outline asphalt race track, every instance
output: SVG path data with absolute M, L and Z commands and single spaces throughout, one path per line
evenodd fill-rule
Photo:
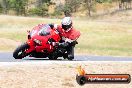
M 132 57 L 119 57 L 105 56 L 95 56 L 81 55 L 76 55 L 74 60 L 72 61 L 132 61 Z M 21 62 L 25 61 L 23 62 L 28 61 L 50 61 L 52 60 L 48 60 L 47 58 L 38 58 L 26 57 L 22 59 L 17 59 L 19 60 L 14 59 L 11 52 L 0 52 L 0 62 Z M 69 60 L 65 60 L 60 57 L 57 61 L 67 61 Z

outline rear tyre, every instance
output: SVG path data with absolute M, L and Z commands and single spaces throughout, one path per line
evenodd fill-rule
M 27 56 L 28 54 L 25 52 L 28 48 L 29 50 L 29 45 L 26 43 L 23 44 L 17 48 L 16 49 L 13 53 L 13 57 L 16 59 L 21 59 Z

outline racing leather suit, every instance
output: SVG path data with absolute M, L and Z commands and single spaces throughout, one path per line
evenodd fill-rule
M 67 51 L 68 55 L 68 59 L 72 59 L 70 60 L 74 59 L 74 49 L 76 41 L 79 37 L 80 36 L 80 32 L 75 29 L 72 27 L 69 31 L 65 31 L 60 25 L 54 25 L 54 28 L 58 31 L 60 35 L 62 40 L 60 41 L 59 46 L 65 47 Z

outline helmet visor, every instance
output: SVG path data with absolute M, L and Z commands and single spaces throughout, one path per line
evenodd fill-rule
M 69 29 L 70 27 L 71 29 L 72 24 L 67 25 L 63 25 L 62 23 L 62 27 L 65 31 Z

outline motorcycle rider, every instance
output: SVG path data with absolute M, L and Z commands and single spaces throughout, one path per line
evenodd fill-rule
M 79 38 L 80 34 L 80 32 L 75 29 L 74 30 L 72 23 L 73 25 L 71 17 L 64 17 L 62 20 L 61 25 L 51 24 L 48 25 L 52 26 L 50 27 L 56 29 L 58 33 L 59 33 L 61 37 L 61 41 L 58 43 L 55 44 L 58 45 L 58 46 L 66 48 L 68 54 L 67 58 L 70 60 L 74 59 L 74 50 L 75 44 L 78 42 L 76 40 Z

